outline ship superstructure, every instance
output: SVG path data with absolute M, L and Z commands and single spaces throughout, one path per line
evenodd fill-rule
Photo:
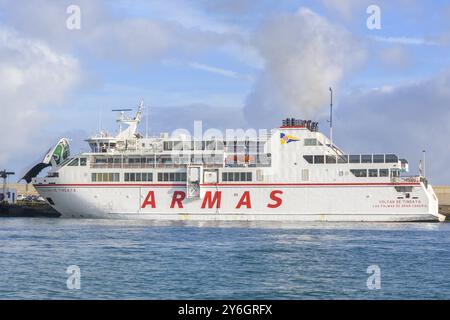
M 144 109 L 141 103 L 135 116 L 128 119 L 122 111 L 118 119 L 119 131 L 115 136 L 104 132 L 87 139 L 91 151 L 74 156 L 69 156 L 67 139 L 63 139 L 47 154 L 43 162 L 35 166 L 24 178 L 32 182 L 41 195 L 64 217 L 91 218 L 190 220 L 341 221 L 416 221 L 443 220 L 443 216 L 438 213 L 438 201 L 430 184 L 421 176 L 403 176 L 408 170 L 408 162 L 394 154 L 346 154 L 319 131 L 317 122 L 286 118 L 279 127 L 257 136 L 242 135 L 199 137 L 179 134 L 175 136 L 164 133 L 157 137 L 144 137 L 136 132 Z M 45 177 L 35 177 L 46 165 L 51 167 Z

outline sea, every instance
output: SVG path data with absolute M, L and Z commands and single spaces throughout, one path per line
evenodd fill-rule
M 0 299 L 399 299 L 450 299 L 450 223 L 258 223 L 232 222 L 224 223 L 128 221 L 110 220 L 78 220 L 43 218 L 0 218 Z

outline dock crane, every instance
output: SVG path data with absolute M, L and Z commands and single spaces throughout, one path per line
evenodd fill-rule
M 5 170 L 1 171 L 0 172 L 0 178 L 3 179 L 3 188 L 2 190 L 3 198 L 1 202 L 7 202 L 7 195 L 6 190 L 7 182 L 7 178 L 9 175 L 13 175 L 16 173 L 12 172 L 9 172 Z

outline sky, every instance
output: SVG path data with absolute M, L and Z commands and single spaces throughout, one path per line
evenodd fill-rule
M 0 168 L 16 171 L 16 179 L 34 164 L 62 137 L 70 138 L 73 153 L 87 148 L 83 140 L 100 129 L 116 130 L 114 108 L 135 108 L 143 98 L 147 109 L 139 131 L 154 134 L 179 128 L 191 129 L 195 120 L 202 120 L 204 128 L 273 128 L 279 125 L 283 116 L 318 120 L 322 131 L 328 135 L 329 87 L 334 91 L 333 140 L 346 153 L 394 153 L 409 160 L 411 174 L 417 174 L 422 151 L 426 149 L 426 174 L 433 185 L 450 184 L 450 171 L 447 163 L 450 157 L 450 10 L 450 1 L 390 0 L 280 0 L 276 1 L 262 0 L 154 0 L 112 1 L 90 0 L 50 1 L 0 0 Z M 374 21 L 373 4 L 380 14 Z

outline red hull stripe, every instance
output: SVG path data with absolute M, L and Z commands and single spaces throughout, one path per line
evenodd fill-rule
M 412 183 L 229 183 L 207 184 L 201 184 L 201 186 L 208 187 L 214 187 L 218 186 L 225 187 L 276 187 L 280 186 L 291 187 L 300 186 L 298 187 L 306 186 L 304 187 L 313 186 L 420 186 L 420 183 L 416 183 L 410 182 Z M 186 187 L 186 184 L 112 184 L 108 183 L 100 184 L 36 184 L 33 186 L 38 187 Z
M 185 184 L 137 184 L 114 184 L 108 183 L 100 184 L 96 183 L 98 184 L 35 184 L 32 186 L 37 187 L 90 187 L 182 187 L 187 185 Z
M 410 183 L 255 183 L 251 184 L 241 183 L 228 183 L 206 184 L 201 184 L 201 186 L 265 186 L 269 187 L 274 186 L 272 187 L 283 186 L 404 186 L 419 185 L 421 184 L 412 182 Z

